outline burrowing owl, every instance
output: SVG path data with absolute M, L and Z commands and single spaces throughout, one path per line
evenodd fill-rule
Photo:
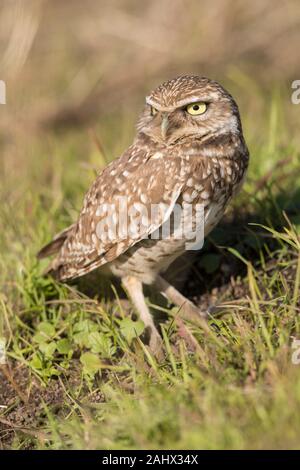
M 161 84 L 146 98 L 146 105 L 138 121 L 135 140 L 122 156 L 108 165 L 99 175 L 85 197 L 78 221 L 56 236 L 39 254 L 40 258 L 57 253 L 47 270 L 58 279 L 64 281 L 81 276 L 97 268 L 119 277 L 143 321 L 151 333 L 149 346 L 155 353 L 160 349 L 161 338 L 155 327 L 143 295 L 143 284 L 155 284 L 162 293 L 186 312 L 201 316 L 201 312 L 161 276 L 171 263 L 186 250 L 189 233 L 182 229 L 187 213 L 192 221 L 189 231 L 197 230 L 194 220 L 195 207 L 202 208 L 201 230 L 207 235 L 221 218 L 228 203 L 241 186 L 248 164 L 249 153 L 243 137 L 238 107 L 229 93 L 215 81 L 197 76 L 181 76 Z M 169 232 L 165 237 L 162 229 L 169 223 Z M 183 210 L 176 220 L 175 207 Z M 189 206 L 193 209 L 190 213 L 184 210 Z

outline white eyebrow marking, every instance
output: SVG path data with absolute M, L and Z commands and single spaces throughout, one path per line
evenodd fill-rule
M 152 106 L 159 111 L 164 111 L 162 110 L 170 111 L 174 109 L 174 107 L 167 107 L 169 108 L 162 107 L 157 103 L 149 97 L 146 97 L 146 104 Z
M 174 110 L 175 108 L 184 107 L 190 104 L 197 102 L 209 102 L 216 98 L 216 94 L 215 96 L 205 96 L 193 95 L 188 97 L 177 102 L 176 105 L 169 107 L 164 107 L 162 106 L 158 103 L 153 100 L 150 96 L 146 97 L 146 104 L 152 106 L 159 111 L 164 111 L 169 112 Z

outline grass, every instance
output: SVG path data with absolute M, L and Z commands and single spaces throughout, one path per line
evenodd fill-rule
M 298 430 L 300 417 L 300 377 L 294 340 L 300 339 L 299 302 L 300 288 L 300 171 L 299 135 L 297 124 L 299 109 L 290 103 L 289 89 L 284 82 L 277 82 L 267 90 L 239 70 L 231 68 L 223 80 L 240 104 L 245 133 L 251 155 L 251 163 L 245 187 L 230 209 L 226 218 L 211 235 L 196 260 L 185 292 L 202 306 L 216 302 L 223 304 L 223 314 L 209 321 L 209 332 L 179 320 L 177 309 L 152 299 L 154 316 L 160 319 L 166 354 L 165 360 L 158 364 L 142 343 L 143 325 L 119 298 L 120 291 L 92 279 L 94 295 L 83 285 L 63 285 L 41 275 L 47 262 L 37 262 L 35 255 L 39 248 L 57 232 L 76 219 L 84 194 L 100 168 L 123 151 L 132 140 L 138 107 L 115 106 L 101 114 L 101 121 L 90 130 L 83 128 L 58 130 L 24 129 L 17 118 L 10 126 L 10 133 L 1 135 L 0 212 L 0 339 L 6 342 L 7 364 L 0 367 L 0 447 L 19 449 L 115 449 L 160 448 L 194 449 L 299 448 Z M 39 86 L 63 88 L 71 77 L 60 78 L 58 67 L 51 69 L 50 81 Z M 22 107 L 26 105 L 24 90 L 26 82 L 20 89 Z M 28 91 L 29 101 L 36 97 L 32 86 Z

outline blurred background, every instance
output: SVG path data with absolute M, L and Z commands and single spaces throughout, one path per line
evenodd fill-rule
M 300 34 L 300 9 L 298 0 L 254 0 L 250 3 L 239 0 L 154 0 L 147 2 L 136 0 L 71 0 L 64 2 L 57 0 L 2 0 L 0 10 L 0 78 L 7 83 L 7 107 L 1 107 L 1 142 L 16 142 L 18 132 L 28 133 L 43 129 L 48 131 L 78 125 L 87 127 L 101 122 L 105 130 L 107 120 L 118 115 L 120 119 L 114 137 L 123 130 L 122 117 L 127 121 L 133 122 L 142 105 L 144 94 L 160 82 L 178 74 L 195 73 L 219 80 L 235 92 L 238 101 L 248 107 L 242 109 L 247 118 L 258 109 L 260 93 L 267 94 L 274 85 L 290 91 L 291 81 L 298 78 L 299 64 L 297 60 Z

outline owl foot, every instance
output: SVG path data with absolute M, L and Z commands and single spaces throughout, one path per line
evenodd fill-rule
M 150 352 L 154 355 L 156 359 L 160 362 L 165 358 L 165 353 L 162 339 L 156 328 L 154 329 L 156 330 L 151 330 L 150 334 L 149 347 Z
M 129 296 L 132 301 L 139 316 L 144 323 L 146 332 L 149 333 L 149 339 L 148 341 L 149 349 L 154 356 L 159 360 L 163 360 L 164 356 L 163 342 L 161 337 L 154 324 L 152 316 L 145 301 L 142 284 L 139 280 L 132 276 L 127 276 L 122 279 L 122 283 Z
M 218 317 L 222 315 L 226 309 L 226 305 L 220 304 L 211 304 L 207 309 L 208 318 L 209 317 Z M 227 307 L 228 309 L 228 306 Z
M 159 291 L 170 301 L 180 308 L 179 314 L 181 318 L 185 319 L 194 323 L 206 329 L 209 328 L 206 321 L 208 317 L 208 312 L 201 310 L 164 279 L 158 275 L 156 279 L 155 284 Z

